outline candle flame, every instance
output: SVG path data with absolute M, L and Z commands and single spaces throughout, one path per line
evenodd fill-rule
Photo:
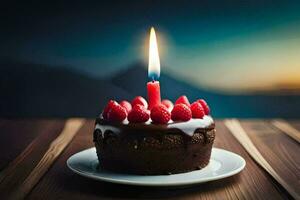
M 150 32 L 149 49 L 149 57 L 148 70 L 148 74 L 149 78 L 152 78 L 152 80 L 155 80 L 159 78 L 160 74 L 160 64 L 159 53 L 158 49 L 156 36 L 154 28 L 152 27 Z

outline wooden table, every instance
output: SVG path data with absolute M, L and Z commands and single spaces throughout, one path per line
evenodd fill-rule
M 138 187 L 105 183 L 88 179 L 75 174 L 67 168 L 66 161 L 72 154 L 93 146 L 92 135 L 95 120 L 89 119 L 77 119 L 73 120 L 53 119 L 1 119 L 0 124 L 1 135 L 0 146 L 0 199 L 8 198 L 47 199 L 100 199 L 139 198 L 195 199 L 288 199 L 293 197 L 261 167 L 253 160 L 224 124 L 224 120 L 216 120 L 217 135 L 214 146 L 240 154 L 247 162 L 245 169 L 237 175 L 216 181 L 183 188 L 156 188 Z M 300 164 L 300 146 L 298 142 L 273 125 L 271 119 L 267 120 L 254 119 L 256 120 L 238 120 L 263 156 L 276 171 L 280 175 L 299 192 Z M 300 120 L 289 120 L 288 124 L 300 131 Z M 73 127 L 77 125 L 78 129 Z

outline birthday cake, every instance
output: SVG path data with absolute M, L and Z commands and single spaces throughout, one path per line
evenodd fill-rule
M 187 172 L 201 169 L 208 165 L 215 136 L 215 123 L 210 115 L 210 110 L 206 102 L 202 99 L 196 101 L 190 104 L 186 96 L 182 96 L 178 98 L 174 106 L 171 101 L 165 100 L 149 109 L 148 103 L 144 98 L 139 96 L 134 99 L 130 104 L 127 100 L 119 103 L 113 100 L 109 101 L 101 114 L 96 120 L 94 134 L 93 138 L 101 168 L 110 171 L 122 173 L 146 175 L 173 174 Z

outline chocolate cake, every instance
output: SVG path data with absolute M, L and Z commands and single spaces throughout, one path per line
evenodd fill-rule
M 209 163 L 212 147 L 215 136 L 215 125 L 211 116 L 206 115 L 201 119 L 193 118 L 184 122 L 174 122 L 171 120 L 166 124 L 153 124 L 150 119 L 144 123 L 129 123 L 127 119 L 121 122 L 113 122 L 105 119 L 101 116 L 96 119 L 94 134 L 94 141 L 101 168 L 111 171 L 130 174 L 150 175 L 169 174 L 173 174 L 192 171 L 201 169 Z

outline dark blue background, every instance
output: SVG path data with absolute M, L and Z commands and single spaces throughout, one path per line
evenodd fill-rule
M 213 115 L 217 117 L 278 117 L 291 118 L 300 117 L 300 93 L 295 85 L 300 84 L 300 72 L 297 55 L 300 49 L 300 26 L 299 1 L 105 1 L 89 2 L 83 1 L 73 2 L 51 1 L 47 2 L 31 1 L 11 1 L 2 4 L 0 27 L 0 90 L 0 117 L 63 117 L 78 116 L 95 117 L 109 99 L 131 99 L 137 95 L 146 95 L 147 69 L 147 39 L 150 27 L 154 25 L 158 32 L 162 69 L 162 75 L 160 79 L 163 97 L 174 101 L 178 96 L 185 94 L 192 101 L 204 97 L 212 107 Z

